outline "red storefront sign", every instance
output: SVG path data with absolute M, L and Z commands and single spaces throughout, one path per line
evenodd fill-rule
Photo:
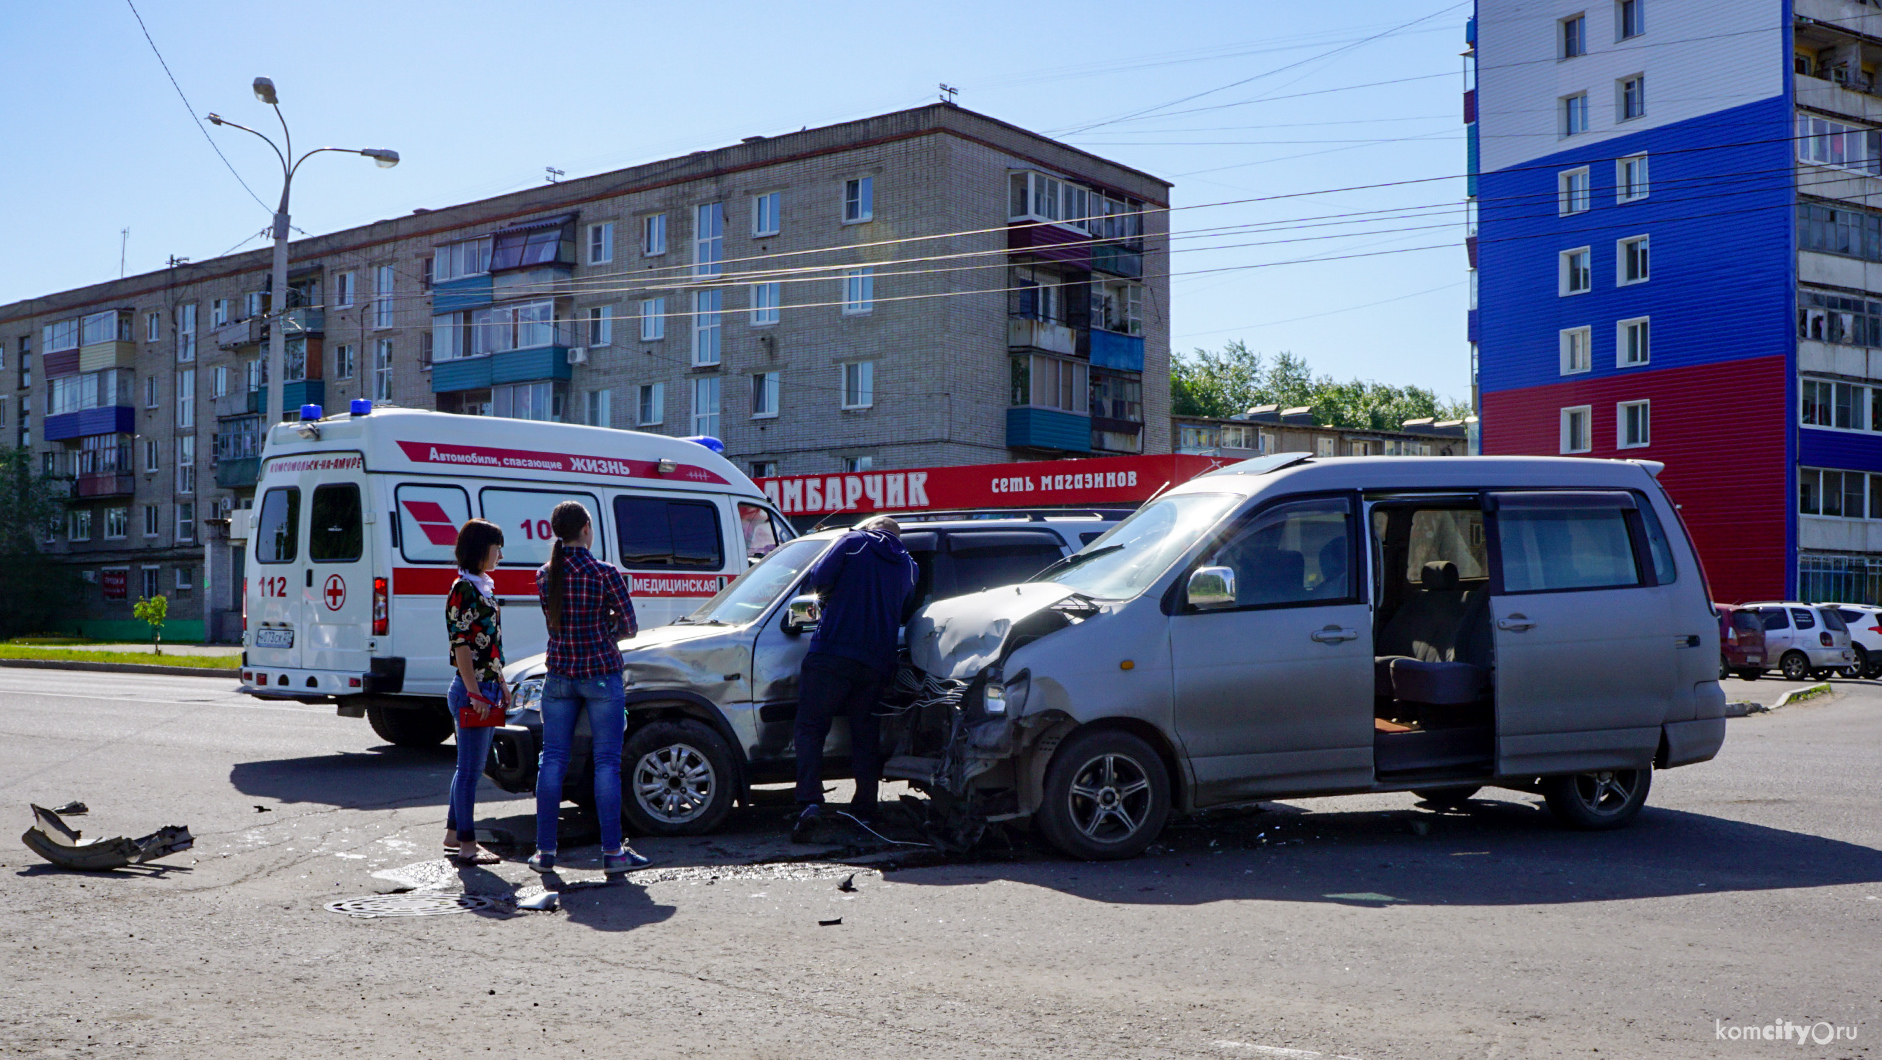
M 834 475 L 785 476 L 755 480 L 785 515 L 859 512 L 1065 506 L 1142 503 L 1159 491 L 1235 461 L 1223 458 L 1186 455 L 1163 455 L 976 465 Z
M 128 569 L 102 569 L 100 575 L 104 599 L 115 600 L 122 600 L 127 598 Z

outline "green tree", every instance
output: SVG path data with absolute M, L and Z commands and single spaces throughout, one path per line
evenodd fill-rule
M 1400 387 L 1363 380 L 1335 381 L 1330 375 L 1315 376 L 1305 359 L 1286 351 L 1270 357 L 1249 349 L 1242 340 L 1231 341 L 1218 351 L 1199 349 L 1174 359 L 1171 372 L 1173 408 L 1177 415 L 1227 417 L 1260 405 L 1272 404 L 1284 408 L 1310 407 L 1317 423 L 1330 426 L 1379 430 L 1399 428 L 1405 420 L 1428 417 L 1440 420 L 1459 419 L 1470 414 L 1468 403 L 1441 397 L 1425 387 Z
M 133 614 L 135 618 L 147 622 L 151 627 L 155 654 L 161 655 L 161 630 L 167 617 L 167 598 L 161 594 L 139 600 L 133 605 Z
M 56 617 L 72 608 L 82 585 L 74 571 L 64 563 L 50 562 L 41 553 L 41 546 L 62 521 L 70 486 L 64 481 L 34 471 L 30 452 L 23 448 L 0 448 L 0 573 L 0 634 L 9 637 L 48 629 Z

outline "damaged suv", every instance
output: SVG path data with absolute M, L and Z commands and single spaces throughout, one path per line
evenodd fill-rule
M 1709 760 L 1723 743 L 1725 698 L 1717 679 L 1719 633 L 1699 564 L 1675 509 L 1655 479 L 1660 464 L 1559 458 L 1317 458 L 1286 453 L 1218 469 L 1164 493 L 1084 549 L 1025 583 L 929 604 L 906 630 L 916 689 L 885 728 L 897 744 L 885 774 L 916 784 L 962 825 L 1027 818 L 1057 848 L 1079 858 L 1116 858 L 1142 853 L 1174 813 L 1272 798 L 1401 791 L 1456 805 L 1487 784 L 1541 794 L 1561 820 L 1582 830 L 1621 827 L 1640 811 L 1654 770 Z

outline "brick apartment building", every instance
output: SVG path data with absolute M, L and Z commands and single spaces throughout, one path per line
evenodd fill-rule
M 285 405 L 344 409 L 351 398 L 470 414 L 561 420 L 679 435 L 714 435 L 753 476 L 1170 451 L 1166 182 L 951 104 L 935 104 L 435 209 L 294 242 L 287 278 Z M 131 635 L 131 602 L 158 591 L 171 597 L 170 639 L 234 637 L 243 563 L 227 516 L 253 502 L 266 344 L 274 318 L 269 252 L 264 248 L 0 306 L 0 431 L 74 489 L 66 524 L 46 548 L 81 569 L 87 584 L 71 612 L 93 636 Z

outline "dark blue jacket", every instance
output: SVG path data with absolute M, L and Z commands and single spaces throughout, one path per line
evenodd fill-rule
M 821 598 L 821 620 L 811 639 L 809 653 L 832 655 L 854 660 L 885 674 L 893 671 L 896 662 L 898 634 L 907 597 L 917 583 L 918 566 L 896 536 L 882 531 L 851 531 L 842 535 L 808 572 L 804 586 Z

